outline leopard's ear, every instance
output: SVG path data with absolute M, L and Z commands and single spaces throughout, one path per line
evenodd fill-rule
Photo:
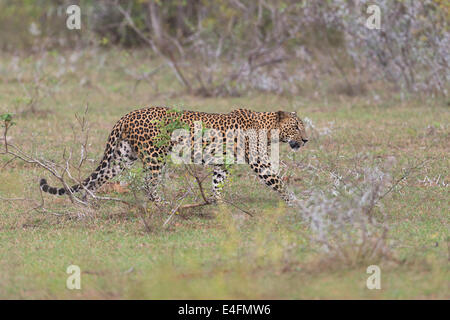
M 283 111 L 281 111 L 281 110 L 277 112 L 277 118 L 279 122 L 282 121 L 290 116 L 291 113 Z

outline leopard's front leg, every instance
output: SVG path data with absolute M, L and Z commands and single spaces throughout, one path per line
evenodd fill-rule
M 298 200 L 292 192 L 288 191 L 286 186 L 282 180 L 271 168 L 270 164 L 260 163 L 249 164 L 252 169 L 265 184 L 270 187 L 279 194 L 282 199 L 290 206 L 294 206 Z
M 224 165 L 215 165 L 214 168 L 212 180 L 212 192 L 213 200 L 215 201 L 219 201 L 222 199 L 221 192 L 224 183 L 228 175 L 228 172 Z

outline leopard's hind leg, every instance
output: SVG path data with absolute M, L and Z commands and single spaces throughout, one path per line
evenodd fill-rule
M 226 165 L 215 165 L 214 167 L 212 179 L 212 192 L 213 200 L 216 201 L 220 201 L 222 198 L 221 192 L 223 188 L 224 183 L 228 175 L 228 171 L 225 166 Z
M 150 153 L 146 152 L 139 153 L 139 156 L 143 162 L 144 172 L 144 184 L 143 188 L 146 194 L 150 201 L 157 202 L 161 202 L 163 200 L 157 191 L 158 186 L 161 182 L 162 172 L 164 167 L 166 163 L 166 156 L 167 152 L 162 148 L 157 148 L 150 150 Z
M 105 183 L 119 174 L 125 169 L 131 167 L 137 159 L 136 153 L 132 150 L 131 146 L 128 141 L 124 140 L 120 140 L 116 146 L 109 155 L 104 157 L 104 160 L 100 164 L 94 172 L 83 184 L 90 191 L 94 192 Z
M 93 193 L 106 182 L 120 173 L 127 167 L 130 167 L 137 159 L 136 153 L 133 151 L 129 142 L 125 140 L 120 140 L 113 144 L 109 141 L 103 157 L 98 167 L 80 184 L 73 185 L 66 190 L 65 188 L 50 187 L 45 179 L 41 179 L 40 184 L 41 191 L 56 195 L 65 195 L 67 192 L 74 193 L 81 191 L 86 191 L 84 197 L 85 199 L 88 194 Z

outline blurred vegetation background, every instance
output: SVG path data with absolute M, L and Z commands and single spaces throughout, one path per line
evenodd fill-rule
M 324 78 L 331 76 L 341 79 L 331 90 L 350 96 L 364 94 L 376 88 L 377 82 L 395 91 L 444 95 L 448 94 L 450 38 L 449 34 L 450 2 L 443 0 L 427 0 L 423 1 L 401 0 L 392 1 L 326 0 L 317 1 L 277 0 L 218 0 L 214 1 L 200 0 L 114 0 L 53 0 L 0 0 L 0 51 L 19 55 L 55 50 L 79 50 L 89 47 L 111 48 L 117 46 L 128 48 L 145 48 L 155 57 L 161 59 L 170 69 L 187 92 L 202 96 L 240 96 L 251 90 L 269 91 L 284 94 L 300 94 L 311 88 L 302 84 L 305 79 L 314 86 L 320 86 Z M 75 3 L 81 7 L 81 30 L 69 30 L 66 26 L 66 7 Z M 364 25 L 368 17 L 367 6 L 377 4 L 381 11 L 381 30 L 371 30 Z

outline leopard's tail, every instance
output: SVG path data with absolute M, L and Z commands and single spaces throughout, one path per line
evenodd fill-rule
M 108 139 L 107 145 L 102 159 L 99 165 L 82 183 L 71 186 L 69 190 L 65 188 L 58 188 L 50 186 L 43 177 L 40 181 L 40 187 L 42 191 L 55 195 L 65 195 L 68 191 L 71 193 L 75 193 L 86 188 L 91 191 L 94 191 L 112 177 L 119 173 L 116 167 L 111 165 L 114 160 L 114 156 L 121 134 L 122 129 L 119 122 L 113 129 Z

